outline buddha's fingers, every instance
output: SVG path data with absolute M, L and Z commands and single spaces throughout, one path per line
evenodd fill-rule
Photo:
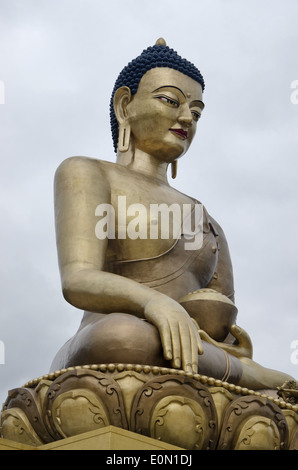
M 173 346 L 172 341 L 172 337 L 169 323 L 168 323 L 167 319 L 164 319 L 164 322 L 161 322 L 158 327 L 163 351 L 164 358 L 169 361 L 174 361 Z
M 171 360 L 173 368 L 181 368 L 187 372 L 196 373 L 198 365 L 198 344 L 196 335 L 192 332 L 187 323 L 174 321 L 160 326 L 160 333 L 165 359 Z
M 181 368 L 182 364 L 183 346 L 181 340 L 179 324 L 178 322 L 173 323 L 175 324 L 171 324 L 171 333 L 172 343 L 173 357 L 172 364 L 174 368 Z
M 197 330 L 192 323 L 182 324 L 179 323 L 180 338 L 181 342 L 182 360 L 182 364 L 183 370 L 192 373 L 197 373 L 198 369 L 198 355 L 201 354 L 202 349 L 201 346 L 201 342 L 199 334 Z
M 241 351 L 243 357 L 247 357 L 252 358 L 253 352 L 253 347 L 251 339 L 247 332 L 243 329 L 237 325 L 232 325 L 230 329 L 230 330 L 232 334 L 236 339 L 238 344 L 239 351 Z
M 192 373 L 195 374 L 198 372 L 198 355 L 203 353 L 202 344 L 200 337 L 197 330 L 191 336 L 192 359 Z
M 252 343 L 248 334 L 242 329 L 236 325 L 233 325 L 230 329 L 232 333 L 236 340 L 236 343 L 230 344 L 222 342 L 218 342 L 212 338 L 203 330 L 199 330 L 200 335 L 203 340 L 227 352 L 236 357 L 240 358 L 245 357 L 252 358 Z

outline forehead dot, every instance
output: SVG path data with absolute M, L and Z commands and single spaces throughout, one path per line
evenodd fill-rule
M 189 93 L 186 94 L 187 98 L 191 98 L 191 93 L 187 92 Z

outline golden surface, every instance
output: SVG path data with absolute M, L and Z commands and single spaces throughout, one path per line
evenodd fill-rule
M 58 352 L 47 375 L 10 392 L 1 412 L 2 448 L 15 441 L 39 449 L 103 448 L 128 449 L 163 448 L 210 449 L 298 449 L 297 408 L 297 385 L 294 379 L 281 372 L 265 368 L 252 360 L 253 350 L 249 334 L 236 324 L 238 311 L 234 303 L 234 281 L 229 249 L 223 230 L 199 201 L 170 186 L 167 175 L 170 164 L 173 178 L 177 176 L 177 160 L 187 152 L 194 138 L 204 106 L 201 84 L 176 69 L 156 66 L 143 75 L 135 94 L 125 85 L 116 90 L 113 105 L 119 127 L 117 163 L 83 157 L 73 157 L 62 162 L 55 175 L 55 219 L 58 256 L 63 295 L 69 303 L 85 312 L 79 330 Z M 162 206 L 168 222 L 167 237 L 158 214 L 152 218 L 151 208 Z M 190 208 L 191 221 L 195 223 L 195 231 L 186 224 L 185 206 Z M 166 47 L 164 39 L 160 38 L 157 47 Z M 108 226 L 108 237 L 102 235 L 104 225 Z
M 190 205 L 193 209 L 199 204 L 196 200 L 170 186 L 167 176 L 167 168 L 171 163 L 174 177 L 177 171 L 177 160 L 187 152 L 196 133 L 196 128 L 204 107 L 201 84 L 179 71 L 166 67 L 155 67 L 144 73 L 134 96 L 126 85 L 117 89 L 114 98 L 114 108 L 119 127 L 117 163 L 81 157 L 69 158 L 58 167 L 55 179 L 55 212 L 58 255 L 63 295 L 75 307 L 86 311 L 77 334 L 57 353 L 50 370 L 89 363 L 126 362 L 169 366 L 194 373 L 203 373 L 255 389 L 274 388 L 293 378 L 280 372 L 267 369 L 252 361 L 252 345 L 248 334 L 239 327 L 235 327 L 237 310 L 234 303 L 233 271 L 228 247 L 223 230 L 203 208 L 203 244 L 195 251 L 186 251 L 173 228 L 168 237 L 162 237 L 160 225 L 156 237 L 126 237 L 133 221 L 124 213 L 123 200 L 126 208 L 140 203 L 146 212 L 137 219 L 148 231 L 150 222 L 147 218 L 151 206 L 163 203 L 168 207 Z M 95 236 L 97 207 L 103 203 L 112 207 L 115 218 L 115 237 L 103 238 Z M 221 297 L 219 302 L 199 294 L 206 289 Z M 156 42 L 165 48 L 165 41 L 161 38 Z
M 258 392 L 210 377 L 162 367 L 127 364 L 94 364 L 89 366 L 69 368 L 30 381 L 21 388 L 12 390 L 3 407 L 1 418 L 1 444 L 23 448 L 54 449 L 88 448 L 101 449 L 135 449 L 168 448 L 167 445 L 189 450 L 298 449 L 298 405 L 281 399 L 274 390 Z M 111 426 L 116 433 L 112 443 L 109 434 Z M 99 441 L 95 436 L 101 436 Z
M 158 450 L 181 450 L 181 448 L 125 430 L 120 429 L 113 426 L 107 426 L 106 428 L 94 431 L 91 431 L 48 444 L 37 446 L 36 447 L 18 443 L 5 439 L 0 439 L 0 450 Z

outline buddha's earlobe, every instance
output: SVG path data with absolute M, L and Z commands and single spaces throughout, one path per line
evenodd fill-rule
M 171 163 L 171 174 L 173 179 L 175 179 L 177 175 L 177 170 L 178 162 L 179 161 L 175 160 Z
M 126 125 L 125 123 L 119 124 L 118 144 L 118 149 L 120 152 L 124 152 L 128 151 L 130 143 L 130 135 L 131 131 L 130 126 L 127 121 Z

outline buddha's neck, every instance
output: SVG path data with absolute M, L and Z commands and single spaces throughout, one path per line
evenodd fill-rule
M 117 163 L 127 167 L 134 171 L 156 179 L 165 184 L 168 184 L 167 171 L 168 167 L 168 163 L 161 161 L 154 157 L 138 149 L 136 149 L 133 155 L 123 154 L 118 153 L 117 158 Z

